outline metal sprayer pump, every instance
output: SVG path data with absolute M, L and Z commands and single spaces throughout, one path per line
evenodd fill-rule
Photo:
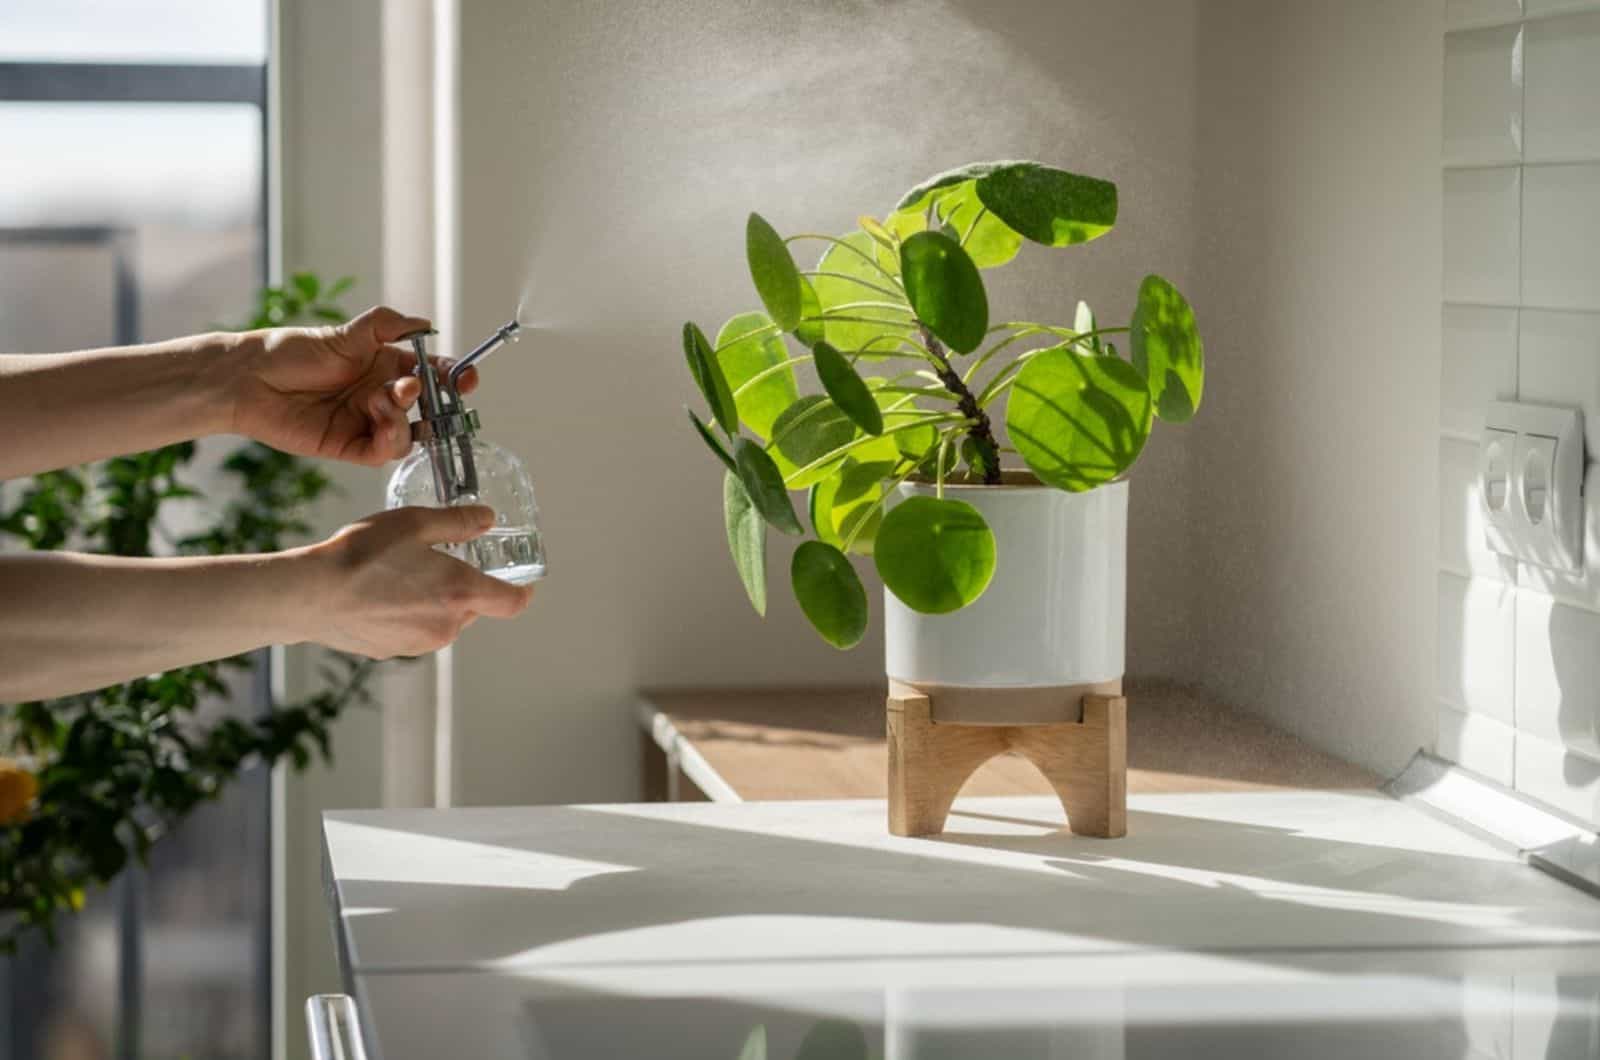
M 416 373 L 422 385 L 418 419 L 411 424 L 414 447 L 390 479 L 386 503 L 389 508 L 411 505 L 444 506 L 484 503 L 496 511 L 496 525 L 481 537 L 449 551 L 495 577 L 522 584 L 544 577 L 545 557 L 531 478 L 517 456 L 479 436 L 479 414 L 464 405 L 459 384 L 464 373 L 496 350 L 518 338 L 522 326 L 513 319 L 454 364 L 442 380 L 427 347 L 432 330 L 405 335 L 417 357 Z

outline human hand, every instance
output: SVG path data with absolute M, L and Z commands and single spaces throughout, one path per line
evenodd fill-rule
M 308 617 L 312 625 L 305 638 L 338 650 L 376 658 L 422 655 L 448 645 L 479 616 L 509 618 L 521 613 L 532 599 L 533 589 L 504 583 L 432 547 L 436 544 L 461 544 L 480 536 L 494 524 L 494 511 L 481 505 L 446 508 L 407 507 L 377 514 L 345 527 L 326 541 L 303 550 L 316 603 Z
M 233 430 L 289 453 L 348 461 L 371 466 L 404 456 L 411 444 L 406 412 L 420 395 L 420 381 L 412 374 L 417 359 L 411 351 L 389 345 L 406 335 L 429 327 L 429 322 L 380 305 L 339 326 L 280 328 L 253 333 L 242 347 L 247 351 L 233 384 Z M 461 392 L 470 393 L 478 383 L 476 369 L 469 369 L 460 380 Z M 452 362 L 444 358 L 434 358 L 441 378 Z

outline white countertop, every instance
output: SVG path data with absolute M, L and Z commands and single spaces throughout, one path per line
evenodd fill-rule
M 1268 792 L 1131 798 L 1129 837 L 1108 842 L 1063 834 L 1059 807 L 1044 798 L 972 800 L 958 806 L 946 836 L 911 840 L 886 834 L 882 802 L 671 804 L 330 813 L 325 820 L 328 856 L 353 971 L 613 964 L 648 961 L 845 958 L 1110 952 L 1140 949 L 1227 950 L 1600 943 L 1600 903 L 1525 866 L 1516 859 L 1386 796 L 1363 793 Z
M 1046 1024 L 1075 1045 L 1043 1056 L 1123 1056 L 1087 1042 L 1123 1042 L 1133 1026 L 1214 1024 L 1225 1029 L 1385 1024 L 1459 1057 L 1464 1034 L 1494 1037 L 1520 1008 L 1556 1019 L 1572 986 L 1600 974 L 1600 903 L 1408 805 L 1371 792 L 1252 792 L 1131 797 L 1129 837 L 1102 841 L 1063 834 L 1059 806 L 1045 798 L 963 800 L 941 838 L 889 837 L 882 802 L 671 804 L 328 813 L 326 850 L 348 976 L 382 1060 L 432 1056 L 461 1034 L 483 1045 L 461 1056 L 624 1056 L 630 1042 L 656 1042 L 655 1056 L 736 1056 L 751 1026 L 768 1026 L 775 1058 L 793 1056 L 806 1027 L 840 1017 L 865 1030 L 872 1057 L 922 1055 L 891 1042 L 945 1023 L 979 1033 L 987 1013 L 1024 1038 Z M 1574 1019 L 1592 1017 L 1597 990 L 1578 989 Z M 1364 1044 L 1324 1036 L 1332 1055 L 1360 1055 Z M 997 1055 L 993 1033 L 976 1052 L 932 1049 L 927 1055 Z M 1235 1035 L 1217 1048 L 1258 1048 Z M 1414 1043 L 1395 1055 L 1435 1055 Z

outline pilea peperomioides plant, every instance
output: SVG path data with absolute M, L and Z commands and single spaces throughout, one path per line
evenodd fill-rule
M 800 607 L 827 643 L 852 648 L 865 635 L 867 595 L 846 554 L 871 555 L 888 590 L 914 611 L 936 614 L 962 609 L 983 594 L 998 562 L 995 538 L 976 507 L 943 495 L 946 482 L 1001 484 L 1003 454 L 1015 454 L 1042 486 L 1080 493 L 1118 478 L 1137 460 L 1156 419 L 1187 422 L 1201 405 L 1204 352 L 1190 305 L 1172 284 L 1155 274 L 1143 279 L 1129 326 L 1101 327 L 1081 300 L 1070 326 L 1022 321 L 992 322 L 981 270 L 1007 264 L 1026 240 L 1056 248 L 1085 243 L 1110 231 L 1117 217 L 1116 185 L 1030 161 L 972 164 L 937 176 L 909 191 L 885 218 L 860 217 L 858 229 L 842 236 L 803 234 L 782 237 L 762 216 L 750 214 L 746 231 L 747 263 L 764 311 L 743 313 L 724 323 L 713 344 L 695 323 L 683 325 L 684 354 L 711 415 L 688 414 L 699 434 L 726 468 L 723 497 L 730 552 L 754 608 L 766 613 L 766 527 L 806 537 L 789 492 L 806 490 L 812 535 L 792 554 L 791 583 Z M 789 248 L 801 240 L 826 246 L 814 270 L 799 269 Z M 935 483 L 935 494 L 889 503 L 900 484 L 913 479 Z M 796 367 L 810 363 L 823 392 L 802 394 Z

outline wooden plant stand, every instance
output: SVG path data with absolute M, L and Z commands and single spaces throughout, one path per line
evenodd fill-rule
M 1122 695 L 1084 694 L 1081 721 L 1011 725 L 954 723 L 934 720 L 930 696 L 892 681 L 887 706 L 889 832 L 900 837 L 940 834 L 959 790 L 978 767 L 997 755 L 1013 750 L 1030 761 L 1046 778 L 1062 803 L 1070 830 L 1077 835 L 1112 838 L 1126 835 L 1126 700 Z

